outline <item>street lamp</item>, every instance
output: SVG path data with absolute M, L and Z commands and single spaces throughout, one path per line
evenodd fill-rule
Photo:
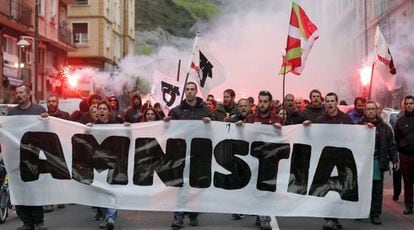
M 24 48 L 29 46 L 30 44 L 29 42 L 23 39 L 17 42 L 18 50 L 18 67 L 17 65 L 18 71 L 18 78 L 21 79 L 22 79 L 21 72 L 21 68 L 25 66 L 23 65 L 22 67 L 21 60 L 21 48 Z
M 35 40 L 33 37 L 29 36 L 20 36 L 21 41 L 20 39 L 17 43 L 18 47 L 27 47 L 31 45 L 32 45 L 30 63 L 30 84 L 31 82 L 33 92 L 37 92 L 35 91 L 37 90 L 36 87 L 37 87 L 36 82 L 36 75 L 33 70 L 34 70 L 34 66 L 36 63 L 36 58 L 34 54 L 35 51 L 34 50 L 35 48 L 33 44 L 35 44 Z M 34 93 L 33 98 L 34 96 L 34 100 L 37 100 L 37 95 L 38 94 Z M 19 50 L 19 61 L 20 59 L 20 48 Z M 28 41 L 28 40 L 32 42 L 30 44 Z M 19 77 L 21 77 L 21 71 Z

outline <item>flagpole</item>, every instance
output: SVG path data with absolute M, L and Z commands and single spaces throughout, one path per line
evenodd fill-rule
M 284 65 L 283 80 L 283 84 L 282 88 L 283 86 L 282 93 L 282 109 L 284 109 L 284 105 L 285 89 L 285 81 L 286 77 L 285 79 L 286 71 L 286 64 Z
M 180 74 L 181 60 L 180 58 L 178 63 L 177 78 L 177 82 L 179 82 Z
M 372 100 L 371 99 L 372 85 L 374 72 L 375 60 L 372 64 L 371 74 L 370 83 L 368 96 L 368 100 Z
M 187 71 L 185 80 L 184 85 L 183 91 L 181 95 L 181 101 L 183 101 L 184 94 L 186 83 L 187 85 L 189 74 L 190 74 L 191 66 L 195 52 L 196 50 L 199 37 L 199 32 L 197 32 L 194 43 L 192 52 Z
M 284 100 L 285 96 L 286 80 L 286 68 L 287 60 L 288 46 L 289 38 L 287 38 L 286 43 L 285 53 L 285 57 L 284 60 L 282 60 L 284 63 L 283 79 L 282 88 L 282 109 L 284 109 Z M 289 25 L 290 25 L 291 17 L 293 15 L 290 15 L 289 21 Z M 292 8 L 293 10 L 294 1 L 292 1 Z M 288 33 L 289 35 L 290 26 L 288 29 Z M 282 56 L 283 58 L 283 55 Z

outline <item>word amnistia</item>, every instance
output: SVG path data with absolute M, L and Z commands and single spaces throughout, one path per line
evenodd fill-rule
M 338 192 L 342 200 L 358 201 L 358 189 L 356 164 L 352 151 L 346 148 L 327 146 L 322 150 L 312 182 L 308 191 L 308 184 L 311 153 L 311 146 L 294 142 L 292 152 L 289 143 L 274 143 L 255 141 L 250 144 L 243 140 L 224 139 L 213 147 L 212 140 L 205 138 L 192 138 L 190 146 L 189 186 L 196 188 L 209 188 L 213 182 L 214 187 L 228 190 L 241 189 L 249 183 L 252 174 L 248 164 L 237 156 L 245 156 L 249 154 L 257 159 L 259 167 L 256 188 L 262 191 L 276 192 L 276 186 L 279 162 L 291 156 L 290 174 L 288 192 L 297 194 L 323 197 L 330 191 Z M 38 180 L 40 174 L 49 172 L 54 179 L 68 180 L 72 179 L 84 184 L 91 185 L 94 179 L 94 170 L 101 172 L 108 169 L 107 183 L 111 184 L 124 185 L 128 184 L 128 156 L 131 141 L 128 137 L 120 136 L 109 136 L 99 145 L 94 136 L 89 134 L 76 134 L 71 138 L 72 150 L 72 175 L 70 175 L 59 138 L 55 133 L 45 132 L 27 132 L 22 136 L 20 148 L 20 169 L 21 179 L 26 182 Z M 167 139 L 165 153 L 156 139 L 149 138 L 135 138 L 134 151 L 133 184 L 140 186 L 152 186 L 155 172 L 166 186 L 182 187 L 184 182 L 183 177 L 186 158 L 187 144 L 184 139 Z M 229 174 L 214 172 L 213 178 L 211 166 L 213 155 L 217 163 L 231 173 Z M 41 151 L 45 154 L 46 160 L 38 159 Z M 337 176 L 331 176 L 335 166 L 337 170 Z

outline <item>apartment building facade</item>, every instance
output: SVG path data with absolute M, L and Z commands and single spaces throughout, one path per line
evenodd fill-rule
M 68 61 L 70 65 L 76 68 L 91 67 L 96 68 L 102 71 L 106 71 L 113 72 L 123 57 L 134 54 L 134 37 L 135 29 L 134 25 L 135 19 L 135 0 L 77 0 L 76 3 L 70 4 L 68 13 L 69 22 L 73 32 L 74 42 L 77 48 L 76 52 L 70 52 Z
M 2 47 L 2 51 L 0 55 L 0 77 L 1 81 L 0 94 L 1 103 L 10 103 L 14 102 L 15 98 L 13 93 L 16 86 L 22 84 L 30 85 L 34 93 L 34 100 L 44 99 L 48 94 L 52 93 L 63 84 L 64 79 L 61 79 L 58 75 L 58 71 L 59 67 L 67 64 L 67 55 L 69 51 L 75 51 L 76 49 L 72 40 L 72 34 L 68 26 L 67 9 L 69 4 L 75 0 L 3 0 L 0 6 L 0 47 Z

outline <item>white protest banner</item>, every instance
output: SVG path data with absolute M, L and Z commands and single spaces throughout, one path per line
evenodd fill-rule
M 96 125 L 92 127 L 51 117 L 43 118 L 36 116 L 0 117 L 0 142 L 9 176 L 12 201 L 14 205 L 42 205 L 64 203 L 74 203 L 131 210 L 182 211 L 258 214 L 281 216 L 301 216 L 355 218 L 367 217 L 370 209 L 375 129 L 360 125 L 345 125 L 313 124 L 307 128 L 302 125 L 284 126 L 280 131 L 269 125 L 245 124 L 240 127 L 230 123 L 214 122 L 206 124 L 201 121 L 160 121 L 134 124 L 129 127 L 121 125 Z

